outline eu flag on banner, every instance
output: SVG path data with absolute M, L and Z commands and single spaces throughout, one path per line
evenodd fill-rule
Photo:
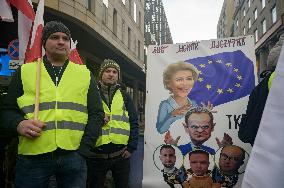
M 185 61 L 192 64 L 197 68 L 199 72 L 199 76 L 192 90 L 189 95 L 189 98 L 195 100 L 198 104 L 205 103 L 208 101 L 212 102 L 214 106 L 217 106 L 249 95 L 255 86 L 254 66 L 252 61 L 246 57 L 242 51 L 238 50 L 239 51 L 221 53 L 210 56 L 202 57 L 187 60 Z

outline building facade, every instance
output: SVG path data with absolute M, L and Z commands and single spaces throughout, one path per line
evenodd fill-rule
M 267 58 L 269 51 L 275 44 L 278 40 L 280 35 L 284 32 L 284 0 L 235 0 L 235 5 L 233 17 L 233 23 L 231 27 L 231 33 L 225 37 L 234 36 L 253 35 L 255 40 L 255 51 L 257 63 L 257 69 L 259 74 L 267 68 Z
M 220 15 L 217 26 L 217 38 L 225 38 L 229 36 L 230 36 L 231 32 L 231 27 L 233 23 L 233 16 L 234 10 L 235 4 L 234 6 L 234 1 L 227 1 L 225 0 L 222 6 L 222 7 Z
M 173 42 L 166 16 L 162 0 L 145 0 L 145 44 L 146 46 L 151 45 L 172 44 Z
M 78 41 L 77 48 L 81 57 L 86 65 L 94 74 L 97 77 L 100 65 L 104 59 L 109 58 L 116 60 L 121 67 L 122 71 L 122 80 L 126 85 L 128 90 L 132 96 L 136 105 L 145 103 L 141 100 L 145 92 L 145 72 L 143 71 L 144 63 L 144 0 L 45 0 L 44 21 L 58 20 L 65 24 L 71 30 L 72 38 Z M 7 35 L 8 40 L 2 39 L 0 48 L 7 48 L 9 41 L 17 37 L 17 11 L 13 11 L 15 23 L 8 23 L 0 22 L 2 30 L 1 35 Z M 39 0 L 32 0 L 35 8 Z

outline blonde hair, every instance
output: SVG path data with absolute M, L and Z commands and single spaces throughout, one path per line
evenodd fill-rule
M 198 71 L 195 66 L 190 63 L 187 63 L 183 61 L 178 61 L 178 62 L 168 65 L 166 69 L 164 70 L 163 75 L 163 82 L 165 89 L 166 89 L 170 91 L 172 90 L 168 87 L 169 83 L 172 79 L 175 74 L 179 71 L 188 71 L 192 72 L 193 80 L 196 81 L 198 77 L 199 74 Z

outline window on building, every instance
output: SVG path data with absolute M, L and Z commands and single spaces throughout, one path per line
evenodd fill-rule
M 95 13 L 95 0 L 85 0 L 86 4 L 86 8 L 93 13 Z
M 140 29 L 141 27 L 141 12 L 139 10 L 138 15 L 138 23 Z
M 115 8 L 113 11 L 113 31 L 114 35 L 118 36 L 117 35 L 117 12 Z
M 131 97 L 132 99 L 133 97 L 133 88 L 129 87 L 126 87 L 127 94 L 128 93 Z
M 125 6 L 126 3 L 125 0 L 122 0 L 122 2 Z
M 151 32 L 150 27 L 150 25 L 145 25 L 145 32 L 151 33 L 149 32 Z
M 128 26 L 128 49 L 131 49 L 131 30 Z
M 122 35 L 122 41 L 124 44 L 125 38 L 125 21 L 126 20 L 122 19 L 122 25 L 121 29 Z
M 271 10 L 272 19 L 272 23 L 275 23 L 277 19 L 276 6 L 274 6 Z
M 246 10 L 244 8 L 243 13 L 244 18 L 246 15 Z
M 256 43 L 258 40 L 258 31 L 257 28 L 254 32 L 255 40 Z
M 248 0 L 248 7 L 252 6 L 251 5 L 251 0 Z
M 103 4 L 103 11 L 102 9 L 103 14 L 102 19 L 102 23 L 106 25 L 107 23 L 107 6 L 104 2 Z M 106 0 L 104 0 L 104 1 L 105 1 Z
M 263 35 L 266 31 L 266 22 L 265 18 L 262 22 L 262 27 Z
M 91 0 L 85 0 L 85 4 L 87 9 L 90 9 L 90 6 Z
M 103 0 L 103 4 L 108 8 L 108 0 Z
M 132 0 L 129 0 L 129 12 L 131 16 L 132 8 Z
M 244 26 L 243 31 L 243 35 L 246 35 L 246 28 Z
M 261 0 L 262 8 L 262 9 L 265 8 L 265 0 Z
M 137 6 L 136 8 L 136 3 L 134 1 L 133 5 L 134 9 L 133 14 L 133 18 L 136 23 L 137 20 L 136 15 L 137 17 L 136 10 Z
M 142 58 L 141 57 L 141 43 L 138 39 L 138 59 Z
M 256 20 L 258 15 L 256 14 L 258 14 L 257 7 L 254 11 L 254 20 Z
M 144 100 L 145 96 L 144 98 L 144 92 L 140 90 L 138 92 L 139 97 L 138 98 L 138 110 L 139 114 L 144 113 L 144 104 L 145 104 Z M 142 121 L 142 117 L 139 117 L 140 121 Z
M 248 27 L 250 30 L 251 26 L 251 20 L 249 18 L 248 23 Z

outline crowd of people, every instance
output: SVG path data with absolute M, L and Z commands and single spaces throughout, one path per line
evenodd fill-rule
M 115 188 L 142 188 L 143 170 L 143 151 L 144 139 L 139 132 L 138 117 L 137 111 L 131 98 L 121 80 L 122 76 L 119 63 L 112 59 L 105 59 L 100 66 L 99 78 L 98 83 L 86 66 L 73 63 L 67 58 L 70 52 L 71 32 L 62 22 L 52 21 L 45 24 L 42 35 L 42 47 L 46 50 L 43 58 L 19 67 L 14 75 L 5 98 L 1 94 L 1 139 L 7 142 L 1 142 L 1 169 L 5 155 L 4 147 L 10 142 L 11 138 L 17 138 L 18 146 L 17 161 L 15 167 L 14 187 L 18 188 L 49 187 L 51 179 L 55 179 L 56 187 L 80 187 L 101 188 L 105 186 L 107 175 L 110 171 Z M 171 187 L 179 183 L 183 188 L 201 186 L 208 187 L 233 187 L 238 180 L 239 169 L 244 163 L 246 152 L 243 148 L 233 145 L 231 137 L 225 133 L 223 140 L 216 139 L 220 152 L 217 165 L 209 169 L 210 161 L 210 156 L 216 154 L 215 149 L 203 144 L 211 137 L 215 125 L 212 110 L 213 106 L 209 101 L 207 106 L 199 107 L 194 100 L 189 99 L 188 96 L 199 74 L 191 63 L 177 62 L 169 66 L 164 72 L 164 85 L 172 95 L 166 100 L 161 102 L 159 109 L 156 128 L 160 134 L 166 133 L 165 142 L 160 149 L 159 158 L 163 167 L 162 172 L 164 181 Z M 275 74 L 270 72 L 251 94 L 246 115 L 242 119 L 239 132 L 240 139 L 253 145 L 269 90 Z M 172 122 L 185 117 L 183 126 L 191 141 L 184 145 L 178 145 L 179 137 L 173 139 L 169 131 Z M 269 55 L 269 61 L 273 62 L 275 67 L 284 39 L 284 33 Z M 188 155 L 189 166 L 186 171 L 184 166 L 176 167 L 176 148 L 184 155 Z M 3 171 L 0 171 L 0 187 L 4 186 Z M 181 90 L 181 81 L 187 85 Z M 265 95 L 261 94 L 260 90 L 265 90 Z M 260 109 L 255 110 L 257 105 L 261 105 Z
M 137 148 L 139 134 L 138 129 L 138 116 L 133 102 L 125 87 L 121 82 L 121 72 L 119 64 L 115 60 L 105 59 L 101 65 L 98 84 L 90 71 L 83 65 L 79 65 L 69 61 L 68 56 L 70 52 L 71 36 L 70 30 L 62 23 L 57 21 L 52 21 L 45 24 L 42 34 L 42 45 L 45 50 L 45 54 L 42 59 L 23 65 L 18 68 L 10 84 L 7 95 L 1 105 L 1 130 L 3 135 L 11 135 L 11 137 L 18 137 L 18 151 L 15 169 L 14 188 L 50 187 L 50 180 L 54 180 L 57 187 L 95 187 L 99 188 L 104 187 L 106 173 L 111 170 L 115 187 L 120 188 L 128 187 L 129 175 L 135 176 L 135 170 L 130 171 L 130 158 Z M 132 182 L 132 187 L 138 187 Z M 1 186 L 5 184 L 1 179 Z M 1 159 L 3 156 L 1 151 Z

